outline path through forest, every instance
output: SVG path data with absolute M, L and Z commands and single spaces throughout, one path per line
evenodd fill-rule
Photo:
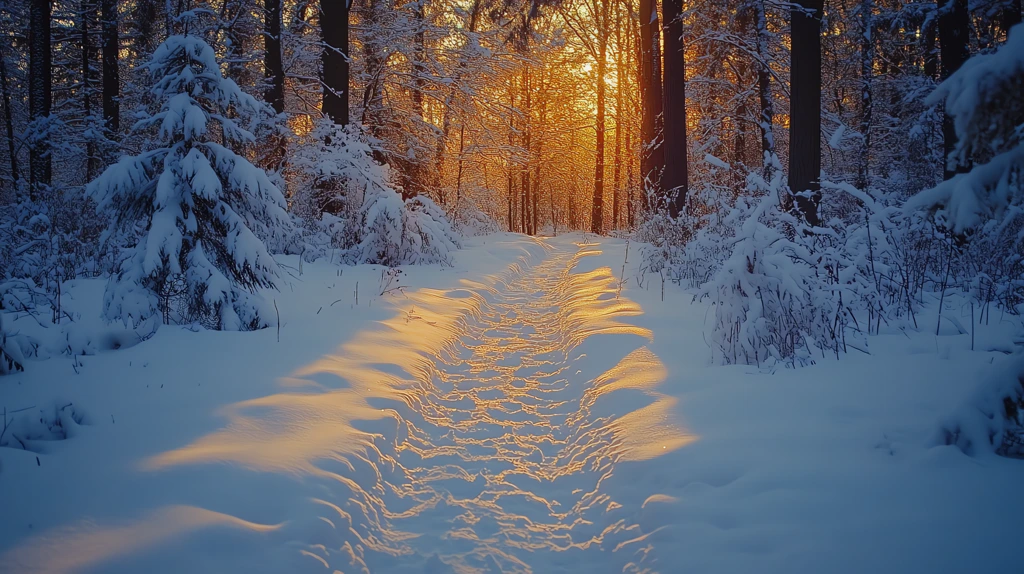
M 332 569 L 405 570 L 442 572 L 622 572 L 644 559 L 639 508 L 625 508 L 607 485 L 621 459 L 637 459 L 687 442 L 687 436 L 662 423 L 658 395 L 650 391 L 665 375 L 660 361 L 642 345 L 651 334 L 624 321 L 642 310 L 619 295 L 618 280 L 607 267 L 579 275 L 572 270 L 593 248 L 563 244 L 536 262 L 523 261 L 491 280 L 451 292 L 422 292 L 409 295 L 416 303 L 381 330 L 358 337 L 355 343 L 298 375 L 307 379 L 334 372 L 351 385 L 331 392 L 365 396 L 365 405 L 388 415 L 369 427 L 358 414 L 349 418 L 353 427 L 369 433 L 367 452 L 352 452 L 325 463 L 324 457 L 306 457 L 330 486 L 319 504 L 327 535 L 301 551 Z M 601 356 L 586 360 L 598 349 Z

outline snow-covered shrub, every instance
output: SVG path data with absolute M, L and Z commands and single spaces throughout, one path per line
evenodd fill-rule
M 499 232 L 501 228 L 497 221 L 482 210 L 475 200 L 464 196 L 449 212 L 449 218 L 452 222 L 453 228 L 461 237 L 470 237 L 486 235 Z M 487 194 L 487 190 L 482 190 L 481 195 Z
M 416 264 L 447 263 L 451 252 L 458 250 L 460 238 L 442 209 L 429 197 L 419 195 L 410 198 L 404 202 L 403 264 Z
M 691 286 L 695 286 L 687 264 L 696 262 L 685 257 L 684 249 L 691 230 L 686 219 L 674 220 L 665 211 L 652 214 L 637 230 L 636 239 L 646 244 L 641 249 L 641 274 L 654 273 L 665 279 L 681 283 L 688 279 Z
M 786 191 L 780 172 L 767 183 L 755 172 L 748 177 L 748 191 L 727 217 L 738 224 L 734 237 L 728 242 L 729 254 L 711 280 L 702 286 L 698 296 L 710 298 L 715 305 L 715 317 L 709 338 L 723 363 L 761 364 L 779 362 L 789 365 L 809 363 L 816 352 L 840 355 L 849 345 L 864 346 L 851 304 L 865 285 L 857 267 L 845 251 L 843 238 L 828 228 L 808 228 L 802 219 L 783 209 L 780 195 Z
M 20 371 L 24 370 L 24 359 L 20 347 L 14 339 L 5 331 L 3 312 L 0 310 L 0 375 L 8 374 L 16 371 Z
M 263 171 L 227 146 L 253 141 L 253 136 L 239 121 L 266 113 L 266 106 L 241 90 L 232 80 L 223 77 L 213 49 L 198 36 L 181 35 L 167 38 L 144 67 L 155 80 L 151 92 L 161 109 L 136 123 L 135 130 L 155 129 L 153 148 L 136 156 L 121 158 L 87 187 L 87 193 L 97 201 L 98 210 L 109 213 L 117 226 L 126 228 L 141 220 L 146 230 L 110 281 L 104 298 L 105 317 L 135 326 L 162 316 L 163 320 L 198 321 L 212 328 L 231 330 L 259 328 L 266 324 L 260 315 L 261 299 L 253 293 L 259 288 L 274 286 L 278 266 L 255 231 L 290 226 L 282 194 Z
M 932 214 L 937 226 L 952 236 L 948 239 L 950 257 L 956 256 L 962 268 L 950 269 L 953 274 L 961 275 L 976 298 L 985 305 L 995 301 L 1010 313 L 1019 313 L 1024 300 L 1024 152 L 1024 44 L 1024 25 L 1016 25 L 1010 32 L 1008 40 L 996 52 L 974 56 L 937 88 L 930 98 L 932 104 L 944 103 L 947 113 L 953 118 L 957 136 L 957 145 L 948 161 L 953 164 L 972 166 L 969 170 L 920 193 L 909 200 L 905 207 L 908 211 L 925 210 Z
M 342 249 L 347 260 L 353 263 L 371 263 L 389 265 L 438 263 L 448 261 L 449 253 L 459 248 L 459 236 L 443 210 L 428 197 L 415 196 L 405 200 L 390 182 L 387 167 L 379 164 L 373 159 L 373 150 L 355 126 L 341 127 L 325 120 L 298 143 L 293 168 L 304 174 L 300 176 L 301 185 L 292 193 L 292 204 L 307 223 L 310 232 L 305 238 L 311 251 L 322 251 L 329 247 Z
M 1021 182 L 1024 165 L 1024 91 L 1024 25 L 1018 24 L 1010 32 L 1008 41 L 994 53 L 975 55 L 939 86 L 929 99 L 934 105 L 944 101 L 947 113 L 953 117 L 957 138 L 957 145 L 949 161 L 963 166 L 975 161 L 973 168 L 915 196 L 907 204 L 908 209 L 926 208 L 934 211 L 937 222 L 957 234 L 982 229 L 991 233 L 1011 225 L 1017 233 L 1011 237 L 1019 243 L 1024 237 L 1020 224 L 1024 213 L 1024 187 Z
M 441 208 L 428 197 L 416 196 L 404 201 L 399 193 L 389 188 L 367 189 L 358 228 L 361 232 L 358 243 L 352 252 L 357 262 L 388 265 L 444 263 L 448 261 L 449 254 L 459 248 L 459 238 Z
M 975 456 L 989 451 L 999 455 L 1020 458 L 1024 458 L 1024 355 L 1018 355 L 1003 368 L 982 383 L 975 394 L 956 412 L 943 421 L 936 441 L 940 444 L 955 445 L 968 455 Z

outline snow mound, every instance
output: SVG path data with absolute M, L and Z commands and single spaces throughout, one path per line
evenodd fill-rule
M 989 453 L 1016 458 L 1024 458 L 1024 355 L 1018 355 L 1009 364 L 983 383 L 972 398 L 942 424 L 937 443 L 956 446 L 969 456 L 978 456 Z

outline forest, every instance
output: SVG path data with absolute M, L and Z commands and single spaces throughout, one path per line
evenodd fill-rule
M 1019 572 L 1024 446 L 1024 26 L 1019 0 L 0 0 L 0 573 L 340 572 L 434 574 L 727 572 L 877 574 Z
M 0 64 L 5 146 L 0 168 L 0 288 L 4 309 L 62 320 L 60 282 L 79 277 L 110 277 L 103 314 L 126 324 L 180 323 L 235 330 L 269 325 L 255 290 L 275 286 L 274 253 L 300 253 L 307 261 L 338 252 L 341 261 L 390 265 L 444 262 L 464 234 L 503 230 L 536 235 L 575 230 L 631 236 L 646 243 L 647 270 L 717 300 L 715 339 L 725 362 L 791 361 L 815 348 L 835 352 L 892 318 L 914 318 L 923 293 L 959 287 L 972 293 L 982 317 L 993 308 L 1016 315 L 1022 300 L 1022 64 L 1018 1 L 784 3 L 765 0 L 710 2 L 603 0 L 307 1 L 9 0 L 0 5 Z M 4 343 L 7 370 L 19 363 L 9 346 L 32 354 L 32 342 Z

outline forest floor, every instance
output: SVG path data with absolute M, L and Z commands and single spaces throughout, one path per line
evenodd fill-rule
M 541 239 L 505 234 L 470 239 L 450 267 L 405 268 L 396 276 L 377 266 L 346 267 L 284 258 L 290 272 L 280 292 L 268 293 L 280 311 L 281 328 L 249 333 L 223 333 L 168 327 L 130 348 L 30 362 L 27 372 L 0 379 L 0 411 L 8 411 L 0 455 L 0 572 L 458 572 L 722 572 L 951 573 L 1019 570 L 1020 517 L 1024 515 L 1024 461 L 969 455 L 936 441 L 942 419 L 958 409 L 1005 361 L 1010 327 L 995 320 L 972 337 L 956 329 L 935 335 L 937 301 L 920 318 L 920 330 L 894 329 L 869 339 L 871 348 L 797 369 L 716 366 L 703 334 L 714 309 L 682 289 L 639 271 L 640 249 L 623 240 L 572 235 Z M 100 348 L 105 327 L 97 319 L 104 281 L 86 280 L 67 284 L 67 309 L 81 324 L 65 335 L 68 348 Z M 963 315 L 954 298 L 947 297 L 945 313 Z

